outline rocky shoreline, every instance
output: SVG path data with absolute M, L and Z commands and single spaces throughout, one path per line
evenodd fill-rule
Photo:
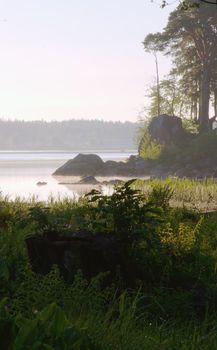
M 138 156 L 130 156 L 125 162 L 121 161 L 118 162 L 110 160 L 104 162 L 98 155 L 92 154 L 79 154 L 73 159 L 69 160 L 62 166 L 57 169 L 53 174 L 55 176 L 79 176 L 80 180 L 75 184 L 105 184 L 103 185 L 112 184 L 117 184 L 121 177 L 132 178 L 142 178 L 146 177 L 153 178 L 159 178 L 163 179 L 167 177 L 190 178 L 196 178 L 200 179 L 205 178 L 217 178 L 217 166 L 207 159 L 205 163 L 201 160 L 199 164 L 194 164 L 189 160 L 182 159 L 182 161 L 176 160 L 169 163 L 160 163 L 153 160 L 145 160 Z M 113 179 L 108 181 L 99 182 L 95 177 L 113 177 Z
M 150 161 L 144 160 L 138 156 L 131 156 L 125 161 L 127 162 L 119 161 L 120 162 L 110 160 L 105 162 L 97 155 L 93 154 L 79 154 L 73 159 L 68 161 L 62 166 L 57 169 L 52 175 L 59 176 L 77 176 L 86 177 L 93 176 L 91 177 L 100 176 L 106 177 L 115 176 L 123 176 L 127 177 L 138 176 L 144 176 L 149 175 Z
M 156 159 L 146 159 L 142 158 L 138 155 L 131 155 L 125 162 L 121 161 L 118 162 L 111 160 L 104 162 L 97 154 L 78 154 L 75 158 L 68 161 L 56 170 L 53 175 L 70 176 L 78 176 L 82 177 L 80 184 L 85 183 L 97 183 L 96 176 L 109 177 L 143 178 L 146 177 L 163 179 L 167 177 L 190 178 L 202 179 L 207 178 L 217 178 L 217 158 L 215 150 L 217 145 L 217 137 L 215 134 L 202 136 L 187 132 L 183 127 L 181 118 L 164 114 L 159 116 L 153 117 L 148 127 L 148 133 L 151 141 L 156 142 L 168 151 Z M 147 141 L 144 134 L 139 146 L 139 154 L 142 154 L 142 149 L 147 150 L 150 145 Z

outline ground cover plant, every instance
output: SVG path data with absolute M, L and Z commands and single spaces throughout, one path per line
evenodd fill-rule
M 104 196 L 99 192 L 94 192 L 77 202 L 67 199 L 60 201 L 52 199 L 46 203 L 40 203 L 35 200 L 27 202 L 18 199 L 13 202 L 1 196 L 0 205 L 0 340 L 2 349 L 78 349 L 82 350 L 101 349 L 216 349 L 217 343 L 216 327 L 217 295 L 216 273 L 217 259 L 217 213 L 204 213 L 193 205 L 199 199 L 205 208 L 209 201 L 209 193 L 212 192 L 212 203 L 216 201 L 216 183 L 211 180 L 202 182 L 186 180 L 173 180 L 169 179 L 162 182 L 152 180 L 146 183 L 130 182 L 116 189 L 112 196 Z M 140 273 L 136 287 L 127 290 L 115 282 L 103 289 L 104 274 L 97 276 L 91 281 L 86 281 L 79 270 L 72 283 L 65 282 L 56 265 L 47 275 L 42 276 L 33 272 L 29 261 L 25 244 L 25 237 L 31 233 L 42 235 L 49 229 L 58 228 L 68 236 L 74 229 L 88 228 L 93 235 L 99 232 L 114 232 L 125 249 L 125 253 L 139 268 Z M 175 204 L 179 202 L 179 209 Z

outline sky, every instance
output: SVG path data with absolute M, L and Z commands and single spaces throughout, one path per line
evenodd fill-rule
M 169 12 L 172 10 L 171 6 L 162 9 L 150 0 L 55 0 L 0 0 L 0 118 L 9 119 L 34 120 L 42 120 L 91 119 L 130 121 L 136 122 L 140 113 L 147 102 L 145 98 L 148 86 L 154 81 L 155 73 L 155 67 L 153 57 L 144 51 L 142 42 L 147 34 L 151 32 L 161 31 L 166 25 Z M 168 58 L 160 57 L 159 61 L 161 77 L 168 72 L 170 63 Z

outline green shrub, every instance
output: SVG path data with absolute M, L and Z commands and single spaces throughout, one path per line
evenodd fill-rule
M 215 181 L 175 180 L 169 179 L 162 182 L 155 180 L 147 181 L 139 192 L 138 183 L 129 182 L 115 190 L 112 196 L 104 196 L 99 192 L 91 192 L 89 204 L 86 197 L 77 203 L 69 200 L 43 203 L 2 200 L 9 216 L 3 211 L 0 229 L 0 335 L 1 348 L 5 350 L 22 349 L 77 349 L 96 349 L 110 350 L 183 349 L 217 349 L 216 326 L 217 298 L 216 276 L 217 272 L 217 213 L 203 214 L 195 210 L 195 202 L 199 201 L 206 208 L 217 200 L 217 186 Z M 104 276 L 99 276 L 88 284 L 79 272 L 73 283 L 65 283 L 55 266 L 46 277 L 33 273 L 29 264 L 24 241 L 27 234 L 37 230 L 42 233 L 47 228 L 53 228 L 64 230 L 69 229 L 67 235 L 82 227 L 94 232 L 113 232 L 132 260 L 138 264 L 142 276 L 139 290 L 121 290 L 115 282 L 110 288 L 102 288 Z M 187 205 L 192 206 L 191 210 L 187 209 Z
M 157 140 L 152 140 L 147 130 L 145 130 L 142 138 L 140 143 L 139 152 L 140 157 L 147 159 L 155 160 L 159 158 L 164 148 L 164 146 L 160 144 Z

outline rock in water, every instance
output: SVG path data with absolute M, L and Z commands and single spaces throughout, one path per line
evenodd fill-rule
M 70 176 L 82 176 L 83 178 L 80 182 L 80 184 L 96 184 L 98 183 L 94 176 L 121 176 L 130 177 L 148 175 L 150 171 L 151 163 L 149 160 L 144 160 L 138 156 L 130 156 L 126 162 L 120 161 L 118 162 L 110 160 L 105 162 L 97 155 L 91 154 L 87 155 L 83 154 L 80 154 L 73 159 L 68 161 L 62 166 L 55 171 L 53 175 Z
M 37 186 L 42 186 L 47 185 L 47 182 L 43 182 L 39 181 L 38 183 L 37 181 Z
M 100 183 L 99 180 L 98 182 L 94 176 L 86 176 L 88 177 L 84 177 L 77 183 L 80 184 L 88 184 L 95 185 Z
M 97 155 L 93 154 L 78 154 L 75 158 L 68 161 L 62 166 L 55 171 L 53 175 L 76 176 L 93 176 L 98 173 L 100 172 L 100 171 L 103 167 L 104 163 L 102 159 Z

